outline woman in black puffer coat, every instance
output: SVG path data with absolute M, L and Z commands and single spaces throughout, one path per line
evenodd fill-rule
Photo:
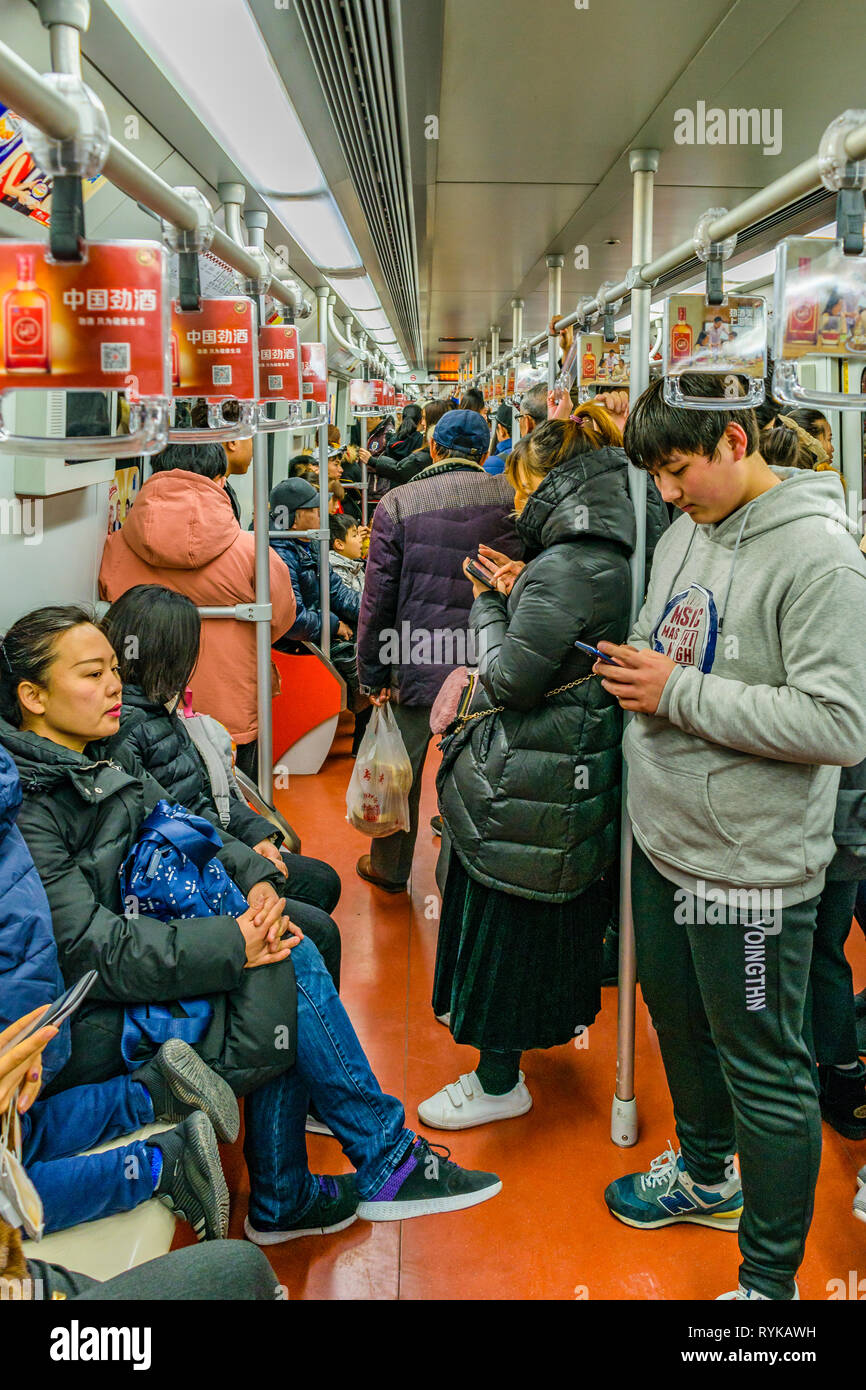
M 599 881 L 616 857 L 619 833 L 621 717 L 575 642 L 625 641 L 630 616 L 630 558 L 637 534 L 619 431 L 601 407 L 581 407 L 581 421 L 547 421 L 510 455 L 505 471 L 516 492 L 517 529 L 530 563 L 509 564 L 496 592 L 474 581 L 476 597 L 470 620 L 479 637 L 479 683 L 470 712 L 481 715 L 445 741 L 437 783 L 442 815 L 451 843 L 438 946 L 433 999 L 436 1015 L 448 1015 L 455 1040 L 481 1050 L 479 1066 L 420 1105 L 419 1118 L 432 1127 L 457 1129 L 525 1113 L 533 1104 L 519 1068 L 522 1050 L 565 1043 L 594 1019 L 600 1006 L 601 948 L 608 905 Z M 661 499 L 651 484 L 648 505 L 648 554 L 668 522 Z
M 341 942 L 339 928 L 330 915 L 340 896 L 342 882 L 334 869 L 323 861 L 277 849 L 273 837 L 280 838 L 271 823 L 251 809 L 224 780 L 228 794 L 224 818 L 219 813 L 206 763 L 193 741 L 186 720 L 176 713 L 179 699 L 192 675 L 200 647 L 201 621 L 196 607 L 187 597 L 158 585 L 138 585 L 128 590 L 111 606 L 101 625 L 117 655 L 124 692 L 119 732 L 105 743 L 105 753 L 128 766 L 130 758 L 144 769 L 180 804 L 249 847 L 280 872 L 289 916 L 317 946 L 337 989 L 340 983 Z

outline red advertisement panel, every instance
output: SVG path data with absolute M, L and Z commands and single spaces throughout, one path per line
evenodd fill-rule
M 85 263 L 49 263 L 42 243 L 0 242 L 0 391 L 32 387 L 66 389 L 125 390 L 131 399 L 169 395 L 165 342 L 166 322 L 166 253 L 154 242 L 89 243 Z
M 257 400 L 257 365 L 253 305 L 250 299 L 243 297 L 202 299 L 200 310 L 181 311 L 176 301 L 172 303 L 171 346 L 172 385 L 174 397 L 200 396 L 210 401 L 226 399 Z
M 302 387 L 304 400 L 310 400 L 323 405 L 327 405 L 327 361 L 325 345 L 320 343 L 301 344 Z
M 298 332 L 296 326 L 280 324 L 263 326 L 259 334 L 259 372 L 260 400 L 273 401 L 285 400 L 295 402 L 303 400 L 301 384 Z

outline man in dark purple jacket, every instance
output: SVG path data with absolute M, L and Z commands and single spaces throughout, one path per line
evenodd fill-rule
M 417 834 L 422 771 L 430 738 L 429 713 L 446 676 L 458 666 L 479 664 L 468 627 L 473 591 L 463 572 L 463 562 L 482 542 L 516 559 L 523 553 L 513 527 L 514 492 L 504 476 L 488 476 L 480 466 L 489 446 L 489 428 L 477 412 L 459 410 L 446 413 L 436 425 L 430 445 L 433 463 L 410 482 L 388 492 L 375 511 L 357 638 L 360 683 L 379 705 L 390 699 L 413 768 L 409 830 L 373 840 L 371 854 L 360 857 L 356 868 L 361 878 L 395 893 L 407 888 Z

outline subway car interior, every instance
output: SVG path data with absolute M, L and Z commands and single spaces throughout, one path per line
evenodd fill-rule
M 467 1301 L 679 1304 L 676 1361 L 714 1336 L 728 1359 L 809 1359 L 724 1302 L 787 1301 L 764 1324 L 815 1327 L 811 1304 L 866 1299 L 866 569 L 863 508 L 866 389 L 866 30 L 857 0 L 551 0 L 542 8 L 505 0 L 2 0 L 0 57 L 0 1297 L 52 1306 L 55 1360 L 89 1358 L 57 1301 Z

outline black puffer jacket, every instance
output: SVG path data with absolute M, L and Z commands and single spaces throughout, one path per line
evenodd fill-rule
M 163 787 L 172 798 L 196 814 L 208 819 L 219 831 L 223 830 L 212 796 L 207 769 L 181 718 L 168 712 L 164 706 L 149 700 L 139 687 L 127 683 L 123 688 L 123 705 L 119 732 L 103 746 L 107 757 L 117 756 L 123 762 L 123 748 L 129 747 L 145 769 Z M 250 847 L 273 836 L 273 826 L 234 795 L 229 802 L 228 833 Z
M 470 620 L 478 635 L 482 691 L 476 692 L 472 711 L 503 704 L 504 712 L 471 722 L 446 745 L 437 783 L 441 809 L 455 850 L 468 874 L 485 885 L 538 901 L 567 902 L 581 893 L 612 863 L 617 849 L 619 818 L 621 714 L 596 677 L 548 699 L 544 693 L 589 674 L 593 659 L 575 649 L 574 642 L 624 641 L 628 631 L 630 602 L 629 558 L 636 540 L 635 517 L 627 486 L 627 461 L 621 449 L 605 448 L 559 464 L 530 497 L 515 527 L 532 558 L 507 598 L 487 591 L 474 602 Z M 648 556 L 668 522 L 656 488 L 650 479 L 647 510 Z
M 398 461 L 389 455 L 383 455 L 376 462 L 376 472 L 378 476 L 388 480 L 392 488 L 412 480 L 421 472 L 432 465 L 432 459 L 428 446 L 423 446 Z
M 24 800 L 18 822 L 48 896 L 60 966 L 67 987 L 92 968 L 100 977 L 72 1022 L 72 1057 L 60 1077 L 62 1085 L 100 1079 L 124 1070 L 119 1048 L 125 1005 L 209 996 L 214 1004 L 214 1018 L 197 1050 L 242 1095 L 293 1065 L 296 1024 L 296 994 L 292 961 L 245 970 L 245 944 L 235 919 L 230 916 L 162 922 L 146 916 L 124 917 L 117 874 L 147 815 L 161 797 L 173 798 L 126 753 L 127 771 L 96 744 L 83 755 L 0 721 L 0 739 L 18 766 Z M 223 832 L 219 858 L 245 895 L 256 881 L 269 881 L 279 893 L 281 879 L 258 854 Z M 277 1055 L 274 1036 L 280 1036 L 291 1045 Z

